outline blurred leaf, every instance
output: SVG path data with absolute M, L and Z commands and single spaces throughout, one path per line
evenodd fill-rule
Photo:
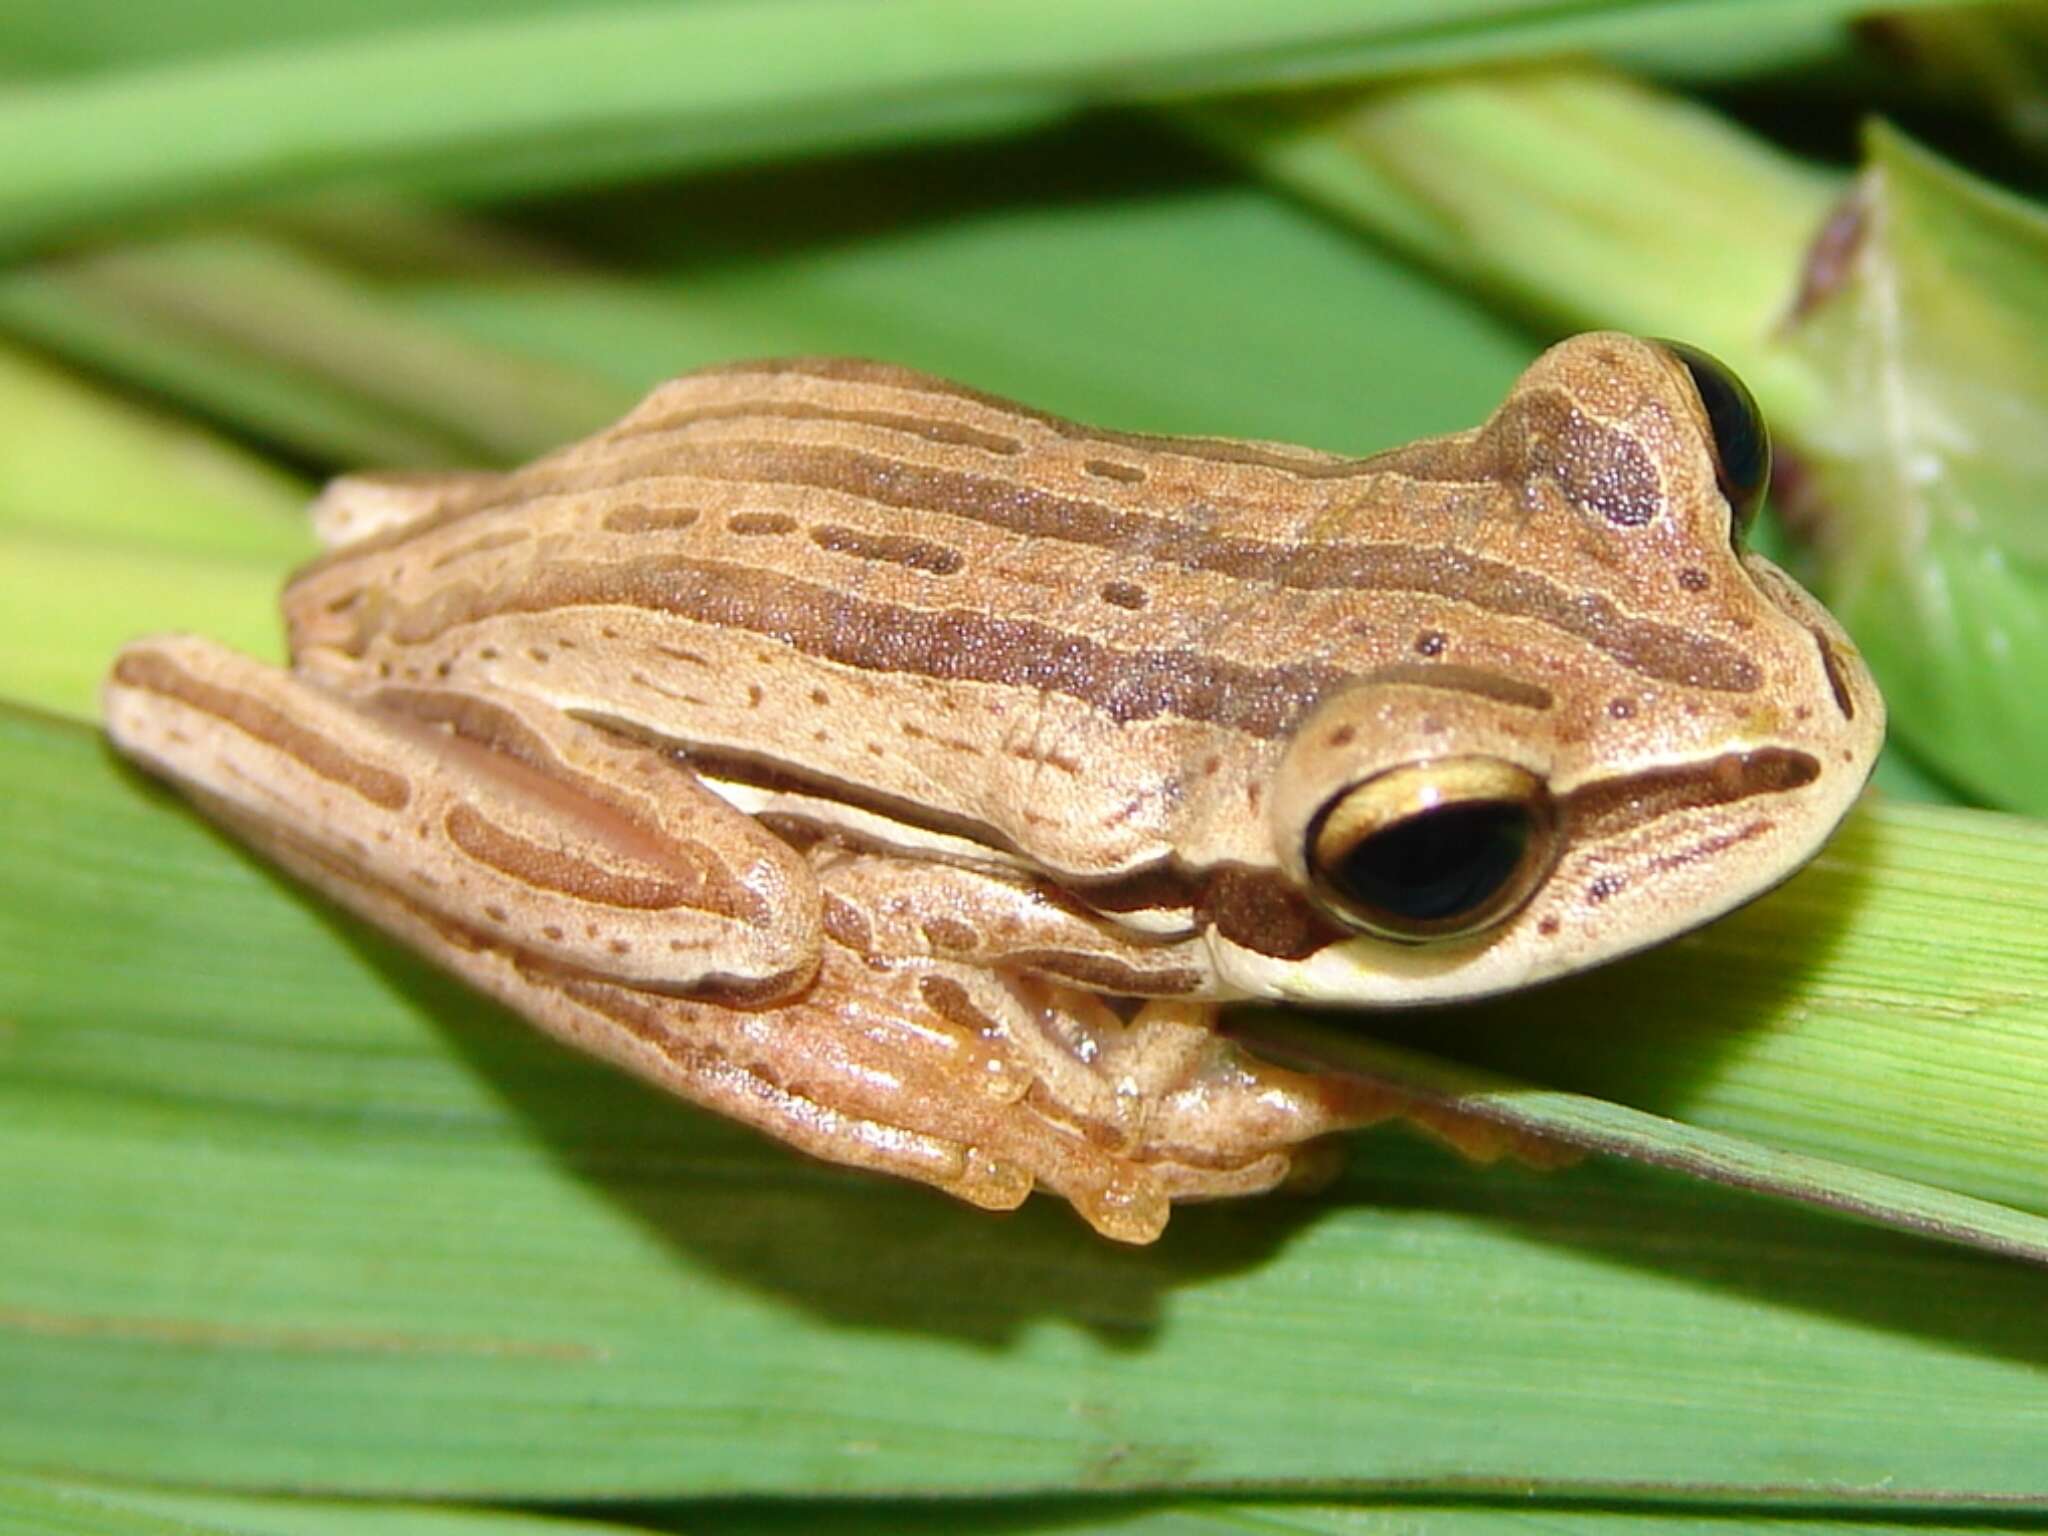
M 280 568 L 311 551 L 301 512 L 305 495 L 295 481 L 185 426 L 102 396 L 18 354 L 0 351 L 0 613 L 0 695 L 96 715 L 98 679 L 113 648 L 146 626 L 202 628 L 258 652 L 274 652 L 278 627 L 270 594 Z
M 130 1510 L 106 1502 L 88 1491 L 59 1485 L 48 1485 L 0 1474 L 0 1536 L 209 1536 L 205 1529 L 186 1522 Z
M 1868 13 L 1880 9 L 1880 5 L 1859 7 L 1859 15 L 1825 7 L 1707 8 L 1693 24 L 1659 29 L 1637 42 L 1601 49 L 1601 60 L 1636 74 L 1669 83 L 1740 90 L 1760 78 L 1797 79 L 1803 96 L 1809 84 L 1861 59 L 1871 19 Z
M 1528 352 L 1517 332 L 1403 266 L 1244 186 L 1224 183 L 1173 141 L 1114 124 L 1001 150 L 956 151 L 693 185 L 651 197 L 555 207 L 546 239 L 385 199 L 306 204 L 271 222 L 285 230 L 146 244 L 0 274 L 0 323 L 117 376 L 165 390 L 256 434 L 338 467 L 523 458 L 601 423 L 663 377 L 736 356 L 838 351 L 910 361 L 1045 405 L 1127 426 L 1313 437 L 1358 450 L 1465 423 L 1487 410 Z M 1270 270 L 1279 283 L 1248 292 L 1244 273 Z
M 1564 53 L 1606 43 L 1633 66 L 1690 79 L 1798 67 L 1842 48 L 1852 21 L 1861 13 L 1902 9 L 1873 0 L 1625 0 L 1592 7 L 1512 1 L 1488 7 L 1407 7 L 1389 16 L 1390 42 L 1426 50 L 1416 67 L 1440 67 L 1494 56 L 1503 42 L 1524 54 Z M 98 68 L 299 44 L 325 43 L 409 27 L 604 10 L 603 0 L 304 0 L 288 8 L 246 0 L 184 0 L 174 12 L 128 0 L 81 0 L 62 7 L 16 7 L 0 13 L 0 55 L 23 74 L 74 74 Z M 1463 29 L 1442 25 L 1469 16 Z
M 955 1208 L 932 1194 L 815 1166 L 564 1054 L 416 963 L 296 899 L 110 762 L 84 734 L 17 719 L 0 730 L 0 836 L 14 851 L 0 883 L 0 1215 L 12 1255 L 0 1275 L 0 1444 L 50 1469 L 344 1490 L 510 1496 L 1282 1485 L 1671 1490 L 1709 1485 L 1867 1506 L 1992 1494 L 2044 1503 L 2041 1274 L 1599 1163 L 1560 1175 L 1474 1170 L 1394 1134 L 1361 1139 L 1355 1169 L 1328 1197 L 1185 1209 L 1155 1250 L 1115 1250 L 1042 1201 L 1008 1219 Z M 1798 1039 L 1804 1001 L 1859 977 L 1929 1061 L 1970 1054 L 1950 996 L 1896 929 L 1917 923 L 1931 949 L 1979 925 L 1973 876 L 1986 851 L 1957 813 L 1889 811 L 1842 858 L 1865 861 L 1863 902 L 1843 911 L 1840 883 L 1809 892 L 1844 928 L 1818 950 L 1795 884 L 1755 917 L 1696 939 L 1692 964 L 1787 996 L 1769 1031 Z M 1658 1018 L 1679 991 L 1757 1024 L 1754 990 L 1706 996 L 1679 956 L 1612 969 L 1620 1012 Z M 2042 1156 L 2036 1116 L 2013 1148 L 1988 1135 L 1950 1166 Z M 1901 1127 L 1938 1102 L 1916 1076 L 1880 1112 Z M 1914 864 L 1929 859 L 1973 894 L 1937 910 Z M 2001 1065 L 2043 1071 L 2038 1044 Z M 2016 1003 L 2006 1027 L 2041 1025 Z
M 772 4 L 705 3 L 681 7 L 600 6 L 306 40 L 24 86 L 0 100 L 0 249 L 17 250 L 142 213 L 244 200 L 287 186 L 376 178 L 500 195 L 950 133 L 1008 130 L 1106 100 L 1345 78 L 1649 43 L 1750 27 L 1779 13 L 1851 14 L 1865 7 L 1846 0 L 1610 0 L 1594 9 L 1564 0 L 1390 0 L 1365 10 L 1341 0 L 1273 0 L 1252 10 L 1229 0 L 986 0 L 965 12 L 950 0 L 779 0 Z
M 1881 754 L 1871 782 L 1874 789 L 1881 793 L 1907 800 L 1933 804 L 1962 805 L 1975 803 L 1954 785 L 1938 776 L 1894 740 L 1889 741 Z
M 2048 810 L 2048 702 L 2039 683 L 2048 669 L 2048 231 L 2048 214 L 1943 164 L 1890 130 L 1872 127 L 1868 168 L 1837 222 L 1786 346 L 1826 379 L 1835 409 L 1807 423 L 1800 444 L 1804 473 L 1795 513 L 1805 525 L 1831 606 L 1858 634 L 1892 704 L 1896 731 L 1931 765 L 1987 799 L 2036 811 Z
M 2048 11 L 2033 0 L 2000 0 L 1996 3 L 1938 5 L 1919 12 L 1874 15 L 1866 24 L 1871 35 L 1922 84 L 1961 107 L 1994 115 L 2017 142 L 2037 152 L 2048 147 Z
M 293 478 L 169 418 L 114 400 L 16 352 L 0 350 L 0 523 L 0 536 L 64 537 L 100 550 L 202 554 L 230 559 L 273 562 L 302 553 L 307 542 L 299 520 L 305 492 Z
M 568 206 L 549 224 L 584 265 L 475 282 L 462 270 L 393 277 L 391 298 L 476 339 L 642 386 L 713 360 L 804 352 L 889 357 L 1080 418 L 1125 428 L 1273 437 L 1359 452 L 1475 421 L 1489 411 L 1533 351 L 1528 338 L 1497 316 L 1311 216 L 1115 127 L 1012 148 L 923 156 L 841 170 L 794 171 L 656 197 Z
M 61 259 L 0 276 L 0 325 L 299 449 L 340 462 L 447 466 L 528 458 L 601 425 L 632 403 L 623 393 L 562 368 L 550 369 L 409 320 L 357 277 L 280 239 L 247 230 L 161 240 Z
M 1566 330 L 1601 326 L 1686 339 L 1721 357 L 1751 384 L 1776 429 L 1809 416 L 1820 387 L 1800 360 L 1769 345 L 1797 290 L 1802 259 L 1844 184 L 1839 176 L 1803 164 L 1698 103 L 1602 71 L 1568 67 L 1467 75 L 1374 89 L 1196 105 L 1176 110 L 1176 120 L 1254 167 L 1261 175 L 1385 239 L 1456 280 L 1475 284 Z
M 0 53 L 20 74 L 73 74 L 101 68 L 298 43 L 313 44 L 410 25 L 455 23 L 551 13 L 568 14 L 588 7 L 591 0 L 299 0 L 288 6 L 261 0 L 182 0 L 174 7 L 149 4 L 146 0 L 74 0 L 66 5 L 17 5 L 0 9 Z

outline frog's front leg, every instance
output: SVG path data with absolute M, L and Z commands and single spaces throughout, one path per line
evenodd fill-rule
M 1232 1076 L 1248 1085 L 1286 1084 L 1274 1099 L 1289 1119 L 1310 1099 L 1325 1105 L 1338 1093 L 1329 1080 L 1285 1074 L 1227 1042 L 1218 1026 L 1219 981 L 1199 937 L 1162 939 L 1128 931 L 1029 880 L 998 872 L 934 865 L 884 854 L 843 852 L 822 846 L 813 852 L 830 929 L 880 962 L 945 961 L 1071 983 L 1116 995 L 1153 998 L 1125 1025 L 1089 1028 L 1101 1010 L 1070 1005 L 1044 1012 L 1042 1027 L 1018 1031 L 1008 1047 L 1040 1077 L 1067 1112 L 1130 1138 L 1191 1147 L 1205 1143 L 1226 1159 L 1246 1157 L 1246 1147 L 1285 1138 L 1279 1125 L 1254 1127 L 1235 1118 L 1255 1094 L 1217 1118 L 1201 1096 L 1175 1098 L 1179 1082 Z M 1347 1111 L 1354 1126 L 1398 1115 L 1478 1163 L 1510 1156 L 1535 1166 L 1555 1166 L 1570 1156 L 1556 1145 L 1386 1084 L 1373 1091 L 1353 1081 Z
M 137 641 L 118 656 L 104 694 L 107 728 L 115 743 L 243 830 L 260 829 L 265 847 L 298 846 L 306 855 L 294 865 L 317 887 L 338 893 L 343 883 L 383 888 L 451 928 L 553 964 L 643 988 L 759 1001 L 794 993 L 812 977 L 820 943 L 817 883 L 801 855 L 711 794 L 673 760 L 518 697 L 386 688 L 360 700 L 194 637 Z
M 1209 949 L 1194 930 L 1194 914 L 1186 914 L 1186 933 L 1165 936 L 1126 929 L 1045 882 L 1011 872 L 979 869 L 875 852 L 840 852 L 823 845 L 813 855 L 822 888 L 828 892 L 827 918 L 858 925 L 860 945 L 880 958 L 940 960 L 1034 974 L 1096 992 L 1128 997 L 1213 998 L 1223 995 Z

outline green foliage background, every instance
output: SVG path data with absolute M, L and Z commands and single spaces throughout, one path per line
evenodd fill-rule
M 2048 742 L 2041 496 L 2048 473 L 2048 226 L 2039 210 L 2044 12 L 1799 0 L 1273 0 L 696 0 L 693 4 L 74 0 L 0 12 L 0 1529 L 4 1532 L 1184 1531 L 2037 1529 L 2048 1504 L 2048 879 Z M 1464 1105 L 1607 1153 L 1559 1175 L 1475 1169 L 1393 1131 L 1358 1139 L 1349 1172 L 1319 1197 L 1182 1211 L 1153 1250 L 1114 1250 L 1041 1201 L 1007 1219 L 802 1161 L 574 1060 L 271 876 L 108 756 L 88 727 L 105 658 L 129 634 L 186 626 L 274 655 L 277 580 L 310 546 L 298 510 L 320 476 L 348 466 L 509 463 L 604 422 L 655 380 L 716 359 L 801 351 L 883 355 L 1117 427 L 1282 438 L 1355 453 L 1477 420 L 1547 337 L 1611 324 L 1702 342 L 1752 380 L 1780 434 L 1779 541 L 1881 669 L 1901 747 L 1836 845 L 1784 891 L 1676 947 L 1532 997 L 1448 1013 L 1260 1024 Z

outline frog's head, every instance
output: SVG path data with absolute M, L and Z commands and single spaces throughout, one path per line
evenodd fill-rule
M 1813 855 L 1856 799 L 1882 742 L 1884 705 L 1857 650 L 1833 619 L 1774 565 L 1742 547 L 1769 474 L 1769 444 L 1748 392 L 1718 363 L 1686 348 L 1600 333 L 1566 341 L 1535 362 L 1484 427 L 1383 456 L 1405 524 L 1386 533 L 1404 560 L 1373 610 L 1394 619 L 1361 626 L 1353 682 L 1319 701 L 1286 745 L 1267 804 L 1275 854 L 1284 873 L 1342 938 L 1284 958 L 1218 936 L 1224 970 L 1251 992 L 1336 1002 L 1391 1003 L 1485 995 L 1582 968 L 1674 937 L 1772 888 Z

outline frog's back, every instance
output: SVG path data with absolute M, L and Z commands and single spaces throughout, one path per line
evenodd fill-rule
M 1440 741 L 1532 732 L 1553 745 L 1558 782 L 1674 728 L 1696 732 L 1748 711 L 1766 682 L 1753 614 L 1768 614 L 1718 522 L 1670 492 L 1672 473 L 1712 476 L 1641 343 L 1590 337 L 1538 365 L 1485 427 L 1361 460 L 1267 443 L 1137 436 L 1088 428 L 899 366 L 808 358 L 712 368 L 663 385 L 618 425 L 517 471 L 330 494 L 328 510 L 368 509 L 358 535 L 300 575 L 285 600 L 300 665 L 353 686 L 508 690 L 685 750 L 707 775 L 795 806 L 860 807 L 873 827 L 932 848 L 988 849 L 1078 883 L 1157 867 L 1275 866 L 1263 798 L 1290 733 L 1320 701 L 1362 678 L 1409 688 L 1385 723 Z
M 285 598 L 297 656 L 351 659 L 388 681 L 448 686 L 474 676 L 677 742 L 724 773 L 811 780 L 838 795 L 862 785 L 878 807 L 916 805 L 938 823 L 1077 873 L 1112 874 L 1163 856 L 1183 765 L 1244 795 L 1293 721 L 1350 670 L 1341 659 L 1347 597 L 1317 575 L 1315 544 L 1337 533 L 1371 540 L 1378 499 L 1360 462 L 1287 445 L 1100 432 L 903 367 L 849 360 L 801 359 L 713 368 L 663 385 L 617 426 L 510 474 L 343 482 L 323 500 L 324 522 L 354 535 L 301 574 Z M 1256 824 L 1256 804 L 1228 819 Z M 601 677 L 580 657 L 612 662 Z

